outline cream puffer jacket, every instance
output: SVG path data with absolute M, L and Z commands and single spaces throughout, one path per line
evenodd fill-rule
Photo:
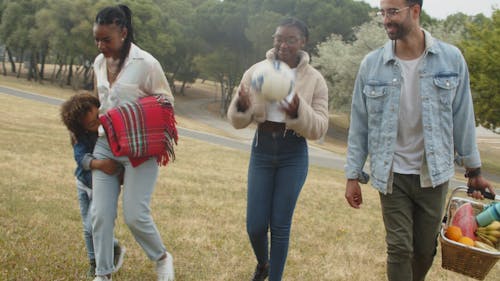
M 320 138 L 326 133 L 328 126 L 328 90 L 327 85 L 322 75 L 314 68 L 309 63 L 309 55 L 303 51 L 299 51 L 300 61 L 296 69 L 295 91 L 300 99 L 297 118 L 286 117 L 286 128 L 294 131 L 300 135 L 308 139 L 315 140 Z M 266 121 L 266 104 L 264 100 L 256 97 L 255 93 L 250 88 L 252 75 L 258 63 L 250 67 L 244 74 L 239 87 L 244 86 L 249 93 L 251 105 L 245 112 L 239 112 L 237 108 L 239 89 L 234 95 L 228 110 L 228 118 L 234 128 L 238 129 L 247 127 L 253 121 L 259 123 Z M 274 60 L 275 56 L 274 49 L 270 49 L 266 54 L 267 60 Z

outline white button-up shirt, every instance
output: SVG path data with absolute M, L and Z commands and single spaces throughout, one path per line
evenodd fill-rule
M 160 63 L 150 54 L 132 43 L 129 53 L 115 81 L 110 85 L 108 80 L 105 57 L 101 53 L 97 56 L 94 62 L 94 69 L 96 80 L 96 85 L 99 98 L 101 105 L 99 110 L 101 114 L 110 109 L 128 102 L 136 101 L 138 98 L 150 95 L 165 95 L 168 100 L 173 104 L 174 98 L 171 92 L 170 87 Z

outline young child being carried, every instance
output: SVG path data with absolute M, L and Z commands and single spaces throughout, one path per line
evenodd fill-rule
M 90 208 L 92 200 L 92 169 L 98 169 L 108 174 L 113 174 L 117 172 L 122 168 L 119 163 L 111 159 L 95 159 L 92 154 L 97 139 L 98 129 L 100 122 L 98 116 L 98 110 L 100 103 L 97 97 L 90 94 L 76 94 L 63 103 L 61 109 L 61 119 L 70 132 L 71 142 L 74 152 L 74 157 L 77 164 L 75 172 L 77 191 L 83 225 L 84 238 L 90 265 L 89 269 L 87 273 L 87 277 L 94 278 L 96 265 L 94 251 L 91 219 Z M 122 265 L 125 249 L 114 238 L 114 271 L 116 272 Z

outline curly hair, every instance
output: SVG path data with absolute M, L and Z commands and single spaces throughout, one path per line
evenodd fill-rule
M 61 119 L 67 128 L 73 135 L 77 137 L 81 136 L 87 132 L 82 123 L 82 120 L 88 112 L 90 112 L 94 106 L 98 108 L 101 106 L 99 100 L 96 96 L 86 93 L 74 95 L 62 104 L 60 113 L 61 115 Z

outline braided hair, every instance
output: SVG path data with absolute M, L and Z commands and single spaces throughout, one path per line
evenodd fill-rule
M 298 29 L 300 31 L 301 35 L 305 40 L 305 42 L 308 42 L 309 37 L 309 33 L 307 25 L 302 21 L 298 19 L 294 18 L 286 18 L 280 22 L 278 26 L 283 26 L 294 27 Z
M 95 19 L 95 24 L 102 25 L 109 25 L 114 24 L 122 29 L 125 28 L 127 29 L 127 34 L 124 40 L 122 48 L 120 52 L 120 59 L 118 67 L 120 71 L 131 48 L 131 44 L 134 43 L 133 28 L 131 20 L 132 20 L 132 13 L 130 9 L 125 5 L 119 4 L 121 5 L 106 7 L 99 11 Z

